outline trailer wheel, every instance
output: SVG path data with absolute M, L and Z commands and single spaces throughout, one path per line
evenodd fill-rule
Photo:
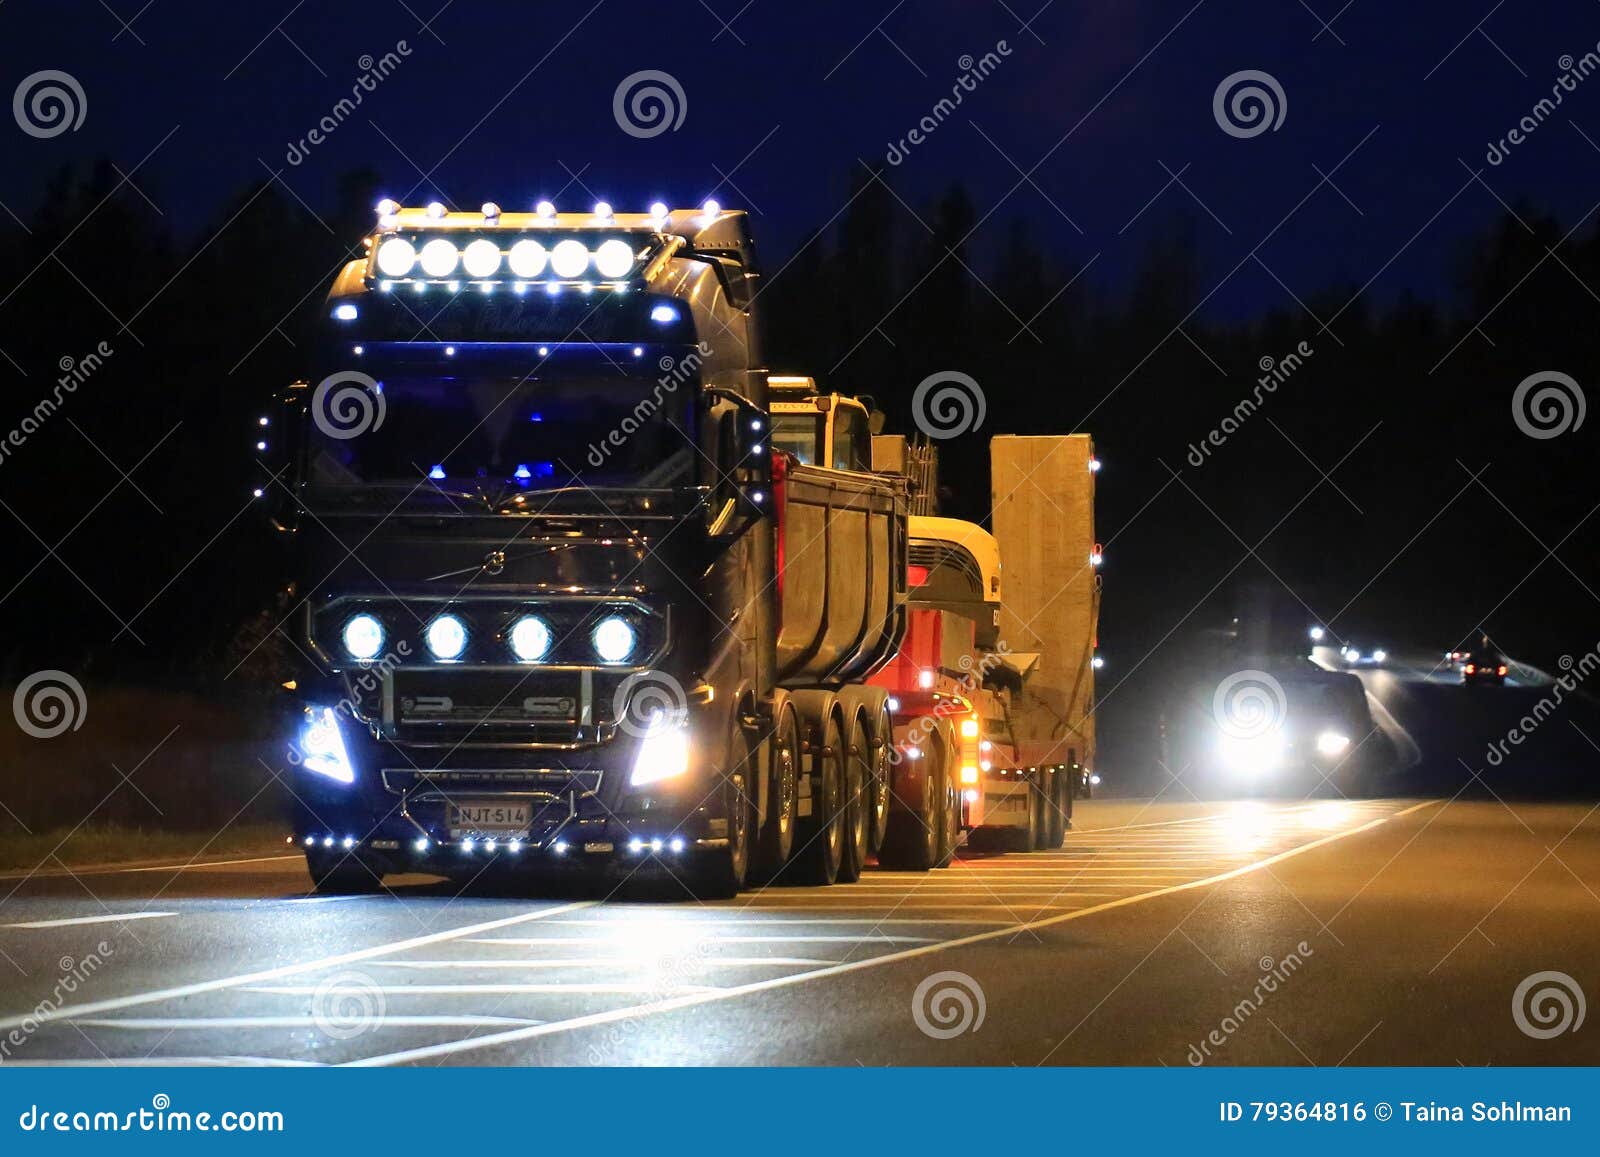
M 806 772 L 813 777 L 812 814 L 811 821 L 803 826 L 802 845 L 795 854 L 793 882 L 822 886 L 833 884 L 838 878 L 845 840 L 843 737 L 837 714 L 830 710 L 822 721 L 819 741 L 812 752 Z
M 694 891 L 700 898 L 721 899 L 734 897 L 745 885 L 753 843 L 756 837 L 756 809 L 753 772 L 759 765 L 755 751 L 736 717 L 731 730 L 722 787 L 724 809 L 727 819 L 727 843 L 725 847 L 711 849 L 704 854 L 704 860 L 696 875 Z
M 349 853 L 335 850 L 307 849 L 306 854 L 307 867 L 316 893 L 327 895 L 354 895 L 373 894 L 382 890 L 382 872 L 366 864 Z
M 781 709 L 775 728 L 767 741 L 771 746 L 771 806 L 759 839 L 758 862 L 765 873 L 776 874 L 788 860 L 792 850 L 798 810 L 798 784 L 801 758 L 798 722 L 793 708 L 786 705 Z
M 936 740 L 929 743 L 924 753 L 920 789 L 914 799 L 909 792 L 897 790 L 896 796 L 903 809 L 895 812 L 891 817 L 879 856 L 880 866 L 896 870 L 927 871 L 937 864 L 941 845 L 941 815 L 938 802 L 944 797 L 942 761 Z
M 1069 808 L 1069 773 L 1066 769 L 1050 770 L 1046 773 L 1048 788 L 1045 796 L 1046 804 L 1047 834 L 1044 847 L 1049 850 L 1063 847 Z
M 873 745 L 870 758 L 871 776 L 868 787 L 869 854 L 878 855 L 885 844 L 891 808 L 891 757 L 894 742 L 892 719 L 885 708 L 871 727 L 870 738 Z
M 845 741 L 842 757 L 844 798 L 843 811 L 844 838 L 838 880 L 844 883 L 855 882 L 860 878 L 870 852 L 873 772 L 870 734 L 864 714 L 858 712 L 851 716 L 844 731 Z
M 936 868 L 948 868 L 953 861 L 959 837 L 960 825 L 960 798 L 953 774 L 957 760 L 956 752 L 960 749 L 953 743 L 940 745 L 940 771 L 937 801 L 940 808 L 939 849 Z
M 1049 836 L 1049 804 L 1046 792 L 1046 780 L 1029 783 L 1029 810 L 1030 814 L 1028 836 L 1027 851 L 1043 850 L 1047 845 Z

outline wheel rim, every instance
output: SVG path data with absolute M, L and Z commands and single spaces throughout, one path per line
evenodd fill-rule
M 837 724 L 830 726 L 831 734 L 826 737 L 834 741 L 824 745 L 831 748 L 834 754 L 831 758 L 823 754 L 823 796 L 826 827 L 824 836 L 831 858 L 837 860 L 842 844 L 844 818 L 840 815 L 843 787 L 842 743 Z
M 890 808 L 890 771 L 889 760 L 891 731 L 888 716 L 880 718 L 880 728 L 877 734 L 881 739 L 873 754 L 872 767 L 873 773 L 871 799 L 872 810 L 870 840 L 875 845 L 880 844 L 886 833 Z

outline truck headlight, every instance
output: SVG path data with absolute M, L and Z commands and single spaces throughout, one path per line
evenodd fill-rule
M 534 616 L 523 616 L 516 621 L 510 633 L 510 646 L 517 659 L 522 662 L 537 662 L 543 659 L 548 652 L 552 641 L 550 630 L 542 620 Z
M 1342 754 L 1349 747 L 1349 738 L 1343 734 L 1328 730 L 1324 730 L 1317 735 L 1316 742 L 1316 748 L 1319 754 L 1332 757 Z
M 327 777 L 343 784 L 354 783 L 354 772 L 346 751 L 336 714 L 332 708 L 307 706 L 305 710 L 306 721 L 302 729 L 299 743 L 303 767 L 307 770 Z
M 597 653 L 603 662 L 615 664 L 626 661 L 632 654 L 636 641 L 636 634 L 632 626 L 621 617 L 611 616 L 600 621 L 593 630 L 591 638 Z
M 689 732 L 684 720 L 658 711 L 652 716 L 635 757 L 630 783 L 635 788 L 682 776 L 689 768 Z
M 454 661 L 461 656 L 466 647 L 467 633 L 464 623 L 455 615 L 443 614 L 432 620 L 426 628 L 426 640 L 430 651 L 436 659 L 443 661 Z
M 1232 770 L 1247 774 L 1256 775 L 1272 771 L 1281 763 L 1285 750 L 1285 740 L 1280 730 L 1275 729 L 1264 734 L 1246 737 L 1224 735 L 1219 738 L 1218 752 L 1225 766 Z
M 361 661 L 369 661 L 377 656 L 382 648 L 385 636 L 384 628 L 377 618 L 369 614 L 361 613 L 353 616 L 346 622 L 342 634 L 344 645 L 351 657 Z

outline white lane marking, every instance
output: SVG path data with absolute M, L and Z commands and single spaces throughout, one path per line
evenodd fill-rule
M 19 1027 L 25 1023 L 48 1023 L 55 1020 L 72 1020 L 98 1013 L 279 979 L 492 931 L 594 907 L 599 901 L 578 901 L 509 917 L 479 923 L 270 969 L 71 1006 L 64 1006 L 40 1016 L 36 1009 L 0 1020 L 0 1030 Z
M 520 1042 L 531 1039 L 788 987 L 806 982 L 903 961 L 1042 928 L 1237 878 L 1306 852 L 1367 831 L 1442 801 L 1428 800 L 1220 874 L 1112 900 L 1094 906 L 943 941 L 791 975 L 767 979 L 705 993 L 690 994 L 654 1002 L 555 1021 L 548 1024 L 400 1051 L 348 1062 L 350 1068 L 397 1065 Z
M 661 956 L 674 955 L 666 952 L 653 955 L 645 954 L 631 957 L 541 958 L 508 959 L 504 958 L 424 960 L 374 961 L 372 967 L 411 969 L 548 969 L 580 967 L 595 969 L 611 968 L 630 969 L 653 969 Z M 691 967 L 821 966 L 838 963 L 828 959 L 774 956 L 770 957 L 706 957 L 693 961 Z
M 557 995 L 567 994 L 634 995 L 660 992 L 698 994 L 732 991 L 715 986 L 684 984 L 664 985 L 648 981 L 629 983 L 503 983 L 414 984 L 375 987 L 362 985 L 362 993 L 381 992 L 387 996 L 456 995 Z M 316 996 L 320 990 L 317 986 L 247 986 L 240 990 L 245 992 L 289 996 Z
M 266 1028 L 273 1029 L 319 1029 L 326 1021 L 313 1016 L 254 1016 L 166 1018 L 108 1018 L 79 1020 L 72 1022 L 79 1027 L 109 1028 L 144 1031 L 169 1031 Z M 529 1018 L 481 1015 L 385 1015 L 371 1022 L 370 1028 L 460 1027 L 529 1026 L 547 1022 Z
M 865 935 L 833 934 L 708 936 L 697 938 L 695 944 L 828 943 L 870 944 L 875 943 L 931 943 L 937 940 L 933 937 L 869 933 Z M 577 946 L 592 948 L 600 945 L 638 942 L 636 934 L 628 936 L 606 937 L 580 936 L 576 937 L 518 938 L 478 938 L 461 941 L 467 943 L 514 947 Z M 867 919 L 840 923 L 876 923 Z M 662 933 L 666 929 L 651 929 L 651 933 Z M 751 921 L 748 923 L 774 923 L 770 921 Z M 935 921 L 914 921 L 918 923 L 935 923 Z M 807 920 L 795 923 L 814 923 Z
M 636 933 L 639 929 L 650 930 L 700 925 L 744 928 L 755 926 L 784 926 L 817 924 L 850 926 L 861 925 L 876 926 L 894 924 L 929 925 L 955 924 L 960 925 L 1007 924 L 1012 921 L 989 919 L 937 918 L 854 918 L 824 916 L 740 919 L 745 907 L 710 907 L 710 911 L 727 912 L 727 918 L 680 917 L 653 911 L 651 924 L 640 924 L 633 919 L 640 913 L 636 909 L 615 905 L 604 911 L 617 912 L 618 916 L 587 920 L 551 919 L 545 924 L 587 927 L 611 927 L 625 928 Z M 584 942 L 593 943 L 591 938 L 582 938 Z
M 7 1067 L 55 1068 L 59 1067 L 82 1068 L 112 1067 L 116 1068 L 215 1067 L 273 1067 L 296 1068 L 325 1067 L 325 1062 L 320 1062 L 267 1057 L 241 1056 L 214 1056 L 176 1057 L 142 1056 L 119 1058 L 97 1056 L 92 1058 L 43 1060 L 7 1060 Z
M 835 905 L 812 907 L 795 907 L 773 906 L 762 904 L 749 906 L 746 911 L 771 913 L 789 911 L 868 911 L 882 909 L 889 911 L 901 910 L 1006 911 L 1021 907 L 1033 909 L 1051 908 L 1061 910 L 1079 910 L 1083 905 L 1058 904 L 1042 905 L 1021 900 L 1011 904 L 1001 902 L 977 903 L 952 903 L 939 901 L 923 904 L 890 897 L 880 901 L 872 902 L 849 901 Z M 1013 925 L 1016 921 L 994 921 Z M 915 921 L 920 924 L 929 921 Z
M 121 923 L 135 920 L 170 917 L 177 916 L 177 912 L 135 912 L 120 914 L 110 914 L 84 917 L 11 923 L 0 925 L 1 929 L 45 929 L 107 923 Z
M 75 867 L 64 869 L 42 869 L 31 873 L 19 872 L 0 874 L 0 881 L 28 880 L 32 879 L 95 876 L 163 871 L 168 872 L 178 872 L 207 868 L 288 860 L 303 861 L 303 855 L 297 854 L 277 855 L 240 859 L 191 863 L 181 861 L 154 865 L 127 866 L 107 865 Z

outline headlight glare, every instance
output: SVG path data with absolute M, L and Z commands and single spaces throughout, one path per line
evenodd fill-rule
M 630 624 L 620 617 L 610 616 L 600 621 L 594 629 L 591 638 L 597 654 L 606 663 L 622 663 L 632 655 L 636 641 L 636 632 Z
M 1324 730 L 1317 735 L 1316 746 L 1318 753 L 1325 756 L 1334 757 L 1343 753 L 1349 746 L 1349 739 L 1346 735 L 1330 730 Z
M 652 716 L 635 757 L 630 782 L 635 788 L 682 776 L 689 768 L 689 733 L 684 721 L 679 717 L 658 711 Z
M 443 614 L 432 620 L 426 628 L 426 639 L 429 650 L 436 659 L 450 661 L 459 658 L 466 648 L 467 634 L 465 624 L 453 614 Z
M 300 750 L 303 766 L 308 770 L 345 784 L 354 782 L 354 773 L 346 751 L 336 714 L 331 708 L 307 706 L 305 710 L 306 721 L 300 735 Z
M 378 655 L 384 643 L 385 633 L 382 624 L 371 614 L 361 613 L 350 618 L 343 627 L 342 637 L 345 648 L 352 658 L 362 661 L 369 661 Z
M 524 616 L 516 621 L 510 635 L 510 644 L 515 657 L 521 662 L 536 662 L 542 660 L 549 651 L 552 639 L 548 626 L 539 618 L 532 616 Z

